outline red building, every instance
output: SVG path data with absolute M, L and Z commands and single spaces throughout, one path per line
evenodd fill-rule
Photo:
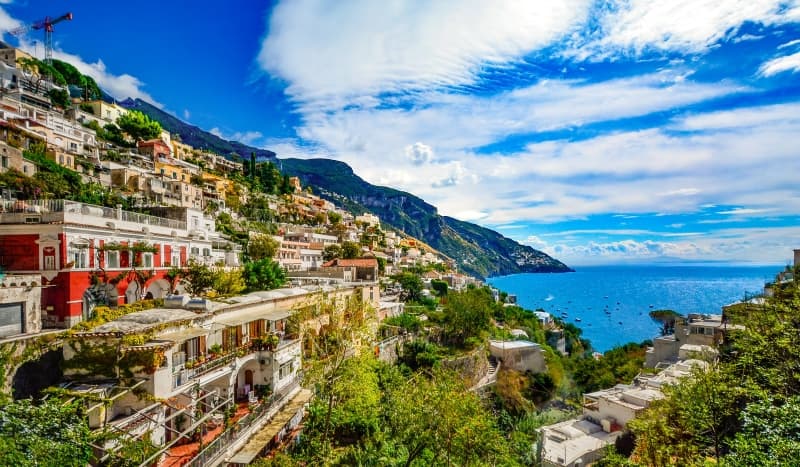
M 143 298 L 161 298 L 170 292 L 171 285 L 164 275 L 172 265 L 184 266 L 190 257 L 210 265 L 238 266 L 238 252 L 228 241 L 216 234 L 213 219 L 205 218 L 200 211 L 179 208 L 168 210 L 172 218 L 160 217 L 62 200 L 39 200 L 35 201 L 7 201 L 0 204 L 0 265 L 5 271 L 17 273 L 39 273 L 42 279 L 42 319 L 44 327 L 69 327 L 86 318 L 97 305 L 131 303 Z

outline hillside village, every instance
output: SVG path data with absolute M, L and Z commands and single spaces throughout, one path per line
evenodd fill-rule
M 362 465 L 382 458 L 389 465 L 670 465 L 676 453 L 659 447 L 659 431 L 647 429 L 653 413 L 716 371 L 721 361 L 748 354 L 741 346 L 769 300 L 787 296 L 796 276 L 786 270 L 761 298 L 722 310 L 671 317 L 654 340 L 595 354 L 577 327 L 547 313 L 521 309 L 515 298 L 456 271 L 454 262 L 421 241 L 383 226 L 375 214 L 346 212 L 269 163 L 217 154 L 185 144 L 145 116 L 94 96 L 71 83 L 54 83 L 28 54 L 4 44 L 0 48 L 0 267 L 0 361 L 5 409 L 18 424 L 35 426 L 27 438 L 0 445 L 0 460 L 27 465 L 23 457 L 48 452 L 49 465 Z M 708 436 L 728 420 L 714 420 L 697 428 L 689 423 L 678 427 L 698 440 L 670 440 L 697 460 L 744 450 L 732 440 Z

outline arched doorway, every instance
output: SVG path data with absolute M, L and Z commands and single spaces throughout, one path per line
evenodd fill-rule
M 128 284 L 126 289 L 125 296 L 125 300 L 127 304 L 133 303 L 137 301 L 141 295 L 140 292 L 140 288 L 138 282 L 133 281 Z
M 158 279 L 149 284 L 146 289 L 145 295 L 154 299 L 166 297 L 170 292 L 170 286 L 169 282 L 163 279 Z

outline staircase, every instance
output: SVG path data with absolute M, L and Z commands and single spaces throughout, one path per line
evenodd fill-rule
M 501 365 L 501 363 L 498 359 L 491 355 L 488 360 L 489 366 L 487 373 L 484 376 L 477 384 L 469 389 L 472 391 L 478 391 L 485 387 L 496 383 L 497 377 L 497 373 Z

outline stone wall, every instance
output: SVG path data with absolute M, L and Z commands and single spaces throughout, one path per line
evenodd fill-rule
M 442 365 L 446 368 L 454 370 L 460 373 L 464 378 L 465 386 L 471 387 L 478 383 L 487 373 L 489 369 L 489 364 L 485 347 L 481 346 L 465 355 L 451 359 L 443 360 Z

